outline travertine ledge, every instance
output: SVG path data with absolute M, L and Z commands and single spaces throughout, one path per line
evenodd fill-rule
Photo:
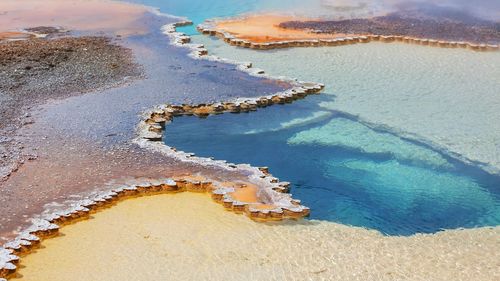
M 266 75 L 261 69 L 253 69 L 251 63 L 242 63 L 226 60 L 206 54 L 202 46 L 190 44 L 190 37 L 176 31 L 176 26 L 192 24 L 187 20 L 163 27 L 163 32 L 172 38 L 171 42 L 176 45 L 187 47 L 192 50 L 191 55 L 196 58 L 213 60 L 236 64 L 239 69 L 257 77 L 263 77 L 287 83 L 294 87 L 288 90 L 270 95 L 256 98 L 242 98 L 227 102 L 192 105 L 187 104 L 175 105 L 170 104 L 159 106 L 152 110 L 144 113 L 143 119 L 138 127 L 138 138 L 134 141 L 140 146 L 158 151 L 183 161 L 204 165 L 210 165 L 229 170 L 238 170 L 247 175 L 256 190 L 256 198 L 264 205 L 297 213 L 289 217 L 303 216 L 308 214 L 308 208 L 297 204 L 297 200 L 292 199 L 290 195 L 282 193 L 288 190 L 278 183 L 277 179 L 268 174 L 267 169 L 259 169 L 246 164 L 234 164 L 219 160 L 214 160 L 209 158 L 195 157 L 193 153 L 187 153 L 168 146 L 162 142 L 165 127 L 174 117 L 186 115 L 194 115 L 203 119 L 212 114 L 219 114 L 227 112 L 235 113 L 255 111 L 260 107 L 264 107 L 274 104 L 285 104 L 304 97 L 309 94 L 319 93 L 325 86 L 321 84 L 302 82 L 284 78 L 279 79 Z M 267 212 L 265 208 L 259 212 Z M 260 215 L 265 219 L 265 215 Z
M 221 20 L 213 19 L 215 20 L 208 20 L 197 26 L 198 31 L 203 34 L 213 36 L 220 38 L 230 45 L 246 48 L 261 50 L 265 50 L 296 47 L 313 47 L 336 46 L 348 45 L 360 43 L 379 42 L 389 43 L 396 42 L 428 46 L 447 48 L 458 48 L 467 49 L 475 51 L 500 51 L 499 45 L 489 44 L 478 44 L 469 42 L 457 41 L 451 41 L 437 40 L 425 38 L 420 38 L 405 36 L 396 36 L 374 35 L 370 34 L 364 35 L 356 35 L 342 36 L 334 35 L 330 38 L 306 39 L 276 40 L 269 40 L 269 42 L 255 42 L 251 40 L 243 39 L 217 27 L 217 25 Z
M 144 120 L 138 125 L 138 138 L 134 141 L 142 147 L 158 151 L 182 161 L 191 162 L 198 164 L 215 166 L 228 170 L 238 170 L 247 175 L 255 189 L 255 195 L 260 204 L 273 207 L 279 212 L 285 211 L 285 217 L 301 217 L 309 214 L 309 209 L 301 205 L 288 194 L 282 193 L 288 191 L 288 183 L 281 183 L 269 174 L 267 168 L 258 168 L 245 164 L 234 164 L 221 160 L 214 160 L 210 158 L 197 157 L 192 153 L 183 152 L 164 144 L 162 140 L 166 125 L 170 123 L 174 117 L 192 115 L 202 118 L 207 117 L 212 114 L 220 114 L 228 112 L 235 113 L 254 111 L 261 107 L 265 107 L 274 104 L 285 104 L 304 97 L 309 94 L 318 93 L 324 86 L 316 84 L 305 84 L 287 91 L 268 96 L 250 99 L 242 99 L 229 102 L 210 104 L 188 105 L 168 105 L 160 106 L 144 114 Z M 228 202 L 235 200 L 219 189 L 213 189 L 211 194 L 217 197 L 224 196 Z M 267 207 L 254 212 L 259 213 L 259 218 L 264 219 L 268 218 L 276 219 L 267 215 Z M 251 217 L 257 214 L 246 212 Z M 239 201 L 238 205 L 245 204 Z

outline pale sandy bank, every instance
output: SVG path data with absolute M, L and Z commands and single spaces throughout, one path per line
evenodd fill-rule
M 128 200 L 94 215 L 93 219 L 76 223 L 62 228 L 62 235 L 42 242 L 43 248 L 21 260 L 21 267 L 18 273 L 21 277 L 12 280 L 247 280 L 481 280 L 500 280 L 499 261 L 500 227 L 465 230 L 447 231 L 432 235 L 419 235 L 408 237 L 386 237 L 376 232 L 327 222 L 309 221 L 282 223 L 276 225 L 256 223 L 243 216 L 224 211 L 221 206 L 214 203 L 204 194 L 183 193 L 174 195 L 159 195 Z

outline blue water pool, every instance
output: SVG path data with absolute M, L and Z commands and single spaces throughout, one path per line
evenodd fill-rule
M 192 36 L 194 42 L 204 44 L 211 54 L 240 61 L 248 61 L 272 75 L 294 77 L 304 80 L 325 83 L 324 95 L 310 97 L 289 105 L 266 108 L 250 114 L 224 114 L 202 119 L 191 117 L 176 118 L 166 129 L 166 143 L 179 149 L 236 163 L 249 163 L 255 166 L 269 166 L 273 175 L 291 183 L 293 196 L 312 208 L 311 219 L 321 219 L 378 230 L 389 235 L 409 235 L 417 233 L 431 233 L 444 229 L 469 228 L 483 226 L 498 226 L 500 221 L 500 163 L 499 102 L 497 98 L 500 55 L 490 53 L 476 53 L 465 50 L 451 50 L 408 45 L 375 43 L 331 48 L 303 48 L 278 50 L 267 52 L 236 48 L 198 34 L 193 26 L 178 29 Z M 247 0 L 181 1 L 133 0 L 160 8 L 162 12 L 187 17 L 196 24 L 211 18 L 266 11 L 331 16 L 335 9 L 321 1 Z M 383 11 L 383 1 L 368 6 L 369 11 Z
M 224 114 L 202 119 L 191 117 L 176 118 L 166 129 L 166 144 L 203 156 L 211 156 L 237 163 L 249 163 L 256 166 L 270 166 L 272 174 L 293 184 L 291 193 L 312 209 L 311 218 L 332 221 L 375 229 L 390 235 L 410 235 L 416 233 L 430 233 L 445 229 L 498 225 L 500 221 L 500 178 L 486 173 L 476 168 L 454 160 L 421 144 L 409 141 L 385 132 L 373 130 L 348 116 L 321 108 L 317 106 L 326 97 L 314 96 L 290 105 L 269 107 L 250 114 Z

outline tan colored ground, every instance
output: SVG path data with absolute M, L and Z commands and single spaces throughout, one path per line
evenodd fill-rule
M 96 31 L 111 31 L 118 35 L 127 35 L 147 32 L 147 27 L 138 20 L 146 13 L 147 8 L 142 6 L 115 1 L 101 0 L 23 0 L 21 6 L 18 0 L 2 0 L 0 3 L 0 32 L 5 31 L 12 31 L 24 28 L 43 26 L 60 26 L 64 28 L 73 30 Z
M 297 17 L 265 14 L 254 15 L 218 22 L 216 26 L 218 30 L 223 30 L 230 33 L 240 39 L 244 39 L 249 41 L 258 43 L 273 42 L 291 40 L 316 39 L 329 39 L 347 36 L 344 34 L 317 34 L 305 31 L 306 30 L 296 30 L 280 28 L 278 25 L 283 22 L 296 20 L 297 21 L 310 20 L 312 19 L 299 18 Z
M 500 227 L 441 232 L 435 235 L 420 235 L 409 237 L 384 237 L 376 232 L 327 222 L 309 221 L 274 224 L 255 223 L 243 216 L 223 211 L 223 207 L 213 203 L 205 194 L 182 193 L 174 195 L 160 195 L 129 200 L 96 214 L 93 219 L 63 227 L 61 236 L 43 241 L 44 248 L 22 259 L 19 274 L 23 276 L 12 280 L 74 280 L 286 280 L 500 280 L 500 255 Z

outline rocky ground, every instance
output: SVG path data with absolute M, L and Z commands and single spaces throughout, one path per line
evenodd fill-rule
M 415 13 L 395 13 L 384 16 L 362 19 L 363 18 L 343 20 L 307 21 L 290 21 L 279 24 L 280 27 L 288 29 L 303 29 L 312 30 L 316 33 L 366 34 L 385 35 L 385 36 L 396 35 L 450 41 L 463 41 L 481 44 L 483 43 L 496 44 L 500 41 L 500 24 L 495 22 L 490 22 L 467 17 L 445 16 L 447 17 Z
M 35 155 L 21 155 L 22 145 L 12 138 L 14 132 L 21 126 L 30 123 L 30 110 L 33 106 L 41 104 L 48 100 L 72 96 L 102 88 L 114 86 L 123 82 L 127 79 L 141 76 L 141 70 L 134 62 L 130 50 L 115 44 L 109 39 L 102 37 L 66 37 L 53 39 L 33 39 L 0 43 L 0 120 L 0 178 L 4 179 L 21 162 L 27 159 L 33 159 Z M 30 32 L 40 32 L 52 34 L 54 30 L 48 27 L 41 27 L 30 30 Z

